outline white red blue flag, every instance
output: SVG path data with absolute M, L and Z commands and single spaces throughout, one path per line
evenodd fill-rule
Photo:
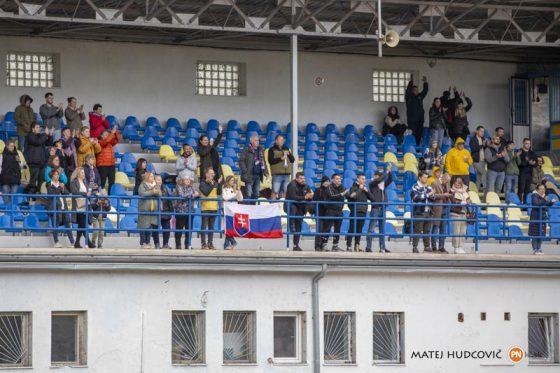
M 281 213 L 282 204 L 276 203 L 265 205 L 246 205 L 234 203 L 224 203 L 224 211 L 226 232 L 226 236 L 231 237 L 254 238 L 268 239 L 277 238 L 282 238 Z

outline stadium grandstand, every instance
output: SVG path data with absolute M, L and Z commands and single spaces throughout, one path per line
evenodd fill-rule
M 560 363 L 559 300 L 560 245 L 560 5 L 550 1 L 420 0 L 124 0 L 120 1 L 0 0 L 0 56 L 5 59 L 0 105 L 0 371 L 84 368 L 88 372 L 168 372 L 184 369 L 199 372 L 331 372 L 393 370 L 416 373 L 504 371 L 556 371 Z

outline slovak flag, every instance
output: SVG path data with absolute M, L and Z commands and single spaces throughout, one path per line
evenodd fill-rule
M 274 203 L 266 205 L 246 205 L 227 202 L 223 204 L 224 210 L 226 232 L 226 236 L 233 237 L 271 239 L 276 238 L 282 238 L 281 213 L 282 204 L 278 203 Z

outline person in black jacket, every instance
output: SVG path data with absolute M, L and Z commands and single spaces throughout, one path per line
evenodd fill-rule
M 171 218 L 174 212 L 173 201 L 170 197 L 170 193 L 161 176 L 157 175 L 155 178 L 156 185 L 160 187 L 161 191 L 161 196 L 159 206 L 161 213 L 160 218 L 161 229 L 163 230 L 162 234 L 163 238 L 163 244 L 162 249 L 170 249 L 169 242 L 171 231 Z
M 20 158 L 14 142 L 13 140 L 9 140 L 4 148 L 0 162 L 0 184 L 2 187 L 3 199 L 5 204 L 10 205 L 11 203 L 11 197 L 6 196 L 6 194 L 16 194 L 21 181 L 21 168 L 22 162 Z
M 327 201 L 332 202 L 324 205 L 324 215 L 327 217 L 332 217 L 332 219 L 324 219 L 323 228 L 322 232 L 326 233 L 330 233 L 332 227 L 334 233 L 332 251 L 341 251 L 338 245 L 339 241 L 339 234 L 343 219 L 343 209 L 346 195 L 348 191 L 344 187 L 342 184 L 342 177 L 338 174 L 332 174 L 332 181 L 329 186 L 327 192 Z M 328 242 L 329 236 L 323 236 L 323 247 L 326 247 Z
M 483 126 L 478 126 L 476 129 L 475 135 L 471 138 L 469 143 L 471 154 L 473 161 L 473 165 L 476 171 L 476 183 L 478 190 L 485 193 L 487 185 L 487 173 L 485 155 L 485 147 L 487 142 L 484 137 L 485 129 Z
M 523 146 L 521 152 L 519 156 L 520 160 L 519 170 L 518 193 L 519 198 L 522 204 L 526 204 L 526 196 L 531 193 L 531 188 L 533 169 L 537 163 L 537 158 L 535 153 L 531 148 L 531 140 L 527 138 L 523 138 Z
M 428 84 L 425 75 L 422 79 L 423 83 L 423 88 L 421 93 L 411 78 L 408 84 L 405 95 L 406 106 L 407 110 L 407 119 L 408 127 L 413 133 L 415 137 L 417 145 L 420 145 L 422 139 L 422 135 L 424 124 L 424 119 L 425 113 L 423 105 L 423 100 L 426 96 L 428 92 Z
M 133 190 L 133 195 L 138 195 L 138 190 L 140 185 L 143 181 L 143 176 L 147 171 L 147 160 L 143 158 L 139 158 L 141 159 L 138 159 L 134 173 L 135 177 L 135 184 Z
M 365 252 L 372 252 L 372 245 L 373 237 L 372 235 L 375 231 L 375 225 L 378 224 L 379 228 L 379 242 L 380 252 L 391 252 L 385 248 L 385 242 L 383 233 L 384 231 L 384 213 L 386 209 L 384 203 L 388 202 L 386 191 L 387 187 L 392 184 L 393 180 L 392 169 L 392 164 L 388 163 L 386 171 L 381 170 L 377 170 L 374 177 L 369 184 L 369 190 L 372 197 L 372 207 L 370 211 L 370 221 L 368 229 L 368 233 Z
M 329 251 L 325 249 L 326 244 L 325 241 L 325 237 L 320 234 L 324 232 L 324 227 L 327 220 L 321 219 L 326 216 L 326 209 L 325 211 L 326 204 L 318 203 L 316 202 L 324 201 L 328 201 L 328 196 L 330 185 L 330 181 L 328 176 L 322 176 L 321 183 L 320 187 L 315 189 L 313 197 L 313 201 L 312 207 L 315 212 L 316 216 L 318 217 L 316 226 L 315 247 L 315 251 Z
M 541 248 L 544 236 L 546 236 L 546 231 L 548 220 L 548 208 L 558 201 L 553 197 L 549 202 L 546 198 L 546 188 L 544 184 L 541 183 L 537 185 L 535 192 L 531 195 L 531 206 L 533 206 L 530 213 L 529 236 L 533 238 L 531 240 L 532 242 L 533 254 L 538 255 L 542 255 L 543 253 Z
M 42 184 L 44 181 L 44 169 L 47 164 L 48 154 L 47 147 L 52 144 L 52 137 L 48 128 L 45 129 L 45 133 L 41 133 L 41 128 L 39 124 L 35 123 L 32 128 L 32 132 L 27 135 L 25 154 L 25 156 L 30 172 L 30 180 L 27 189 L 27 193 L 32 194 L 38 193 Z
M 439 97 L 436 97 L 433 101 L 433 103 L 429 111 L 429 115 L 430 141 L 432 144 L 435 140 L 438 144 L 438 147 L 441 149 L 444 137 L 445 137 L 447 125 L 447 108 L 443 106 Z
M 470 98 L 465 96 L 465 92 L 461 92 L 461 94 L 456 98 L 455 102 L 455 106 L 454 119 L 450 129 L 450 135 L 454 142 L 455 142 L 457 138 L 461 138 L 466 139 L 470 132 L 468 128 L 469 124 L 467 116 L 467 112 L 472 108 L 472 102 Z M 462 98 L 466 100 L 468 106 L 464 107 L 464 102 Z
M 66 212 L 72 209 L 72 207 L 68 205 L 65 196 L 70 194 L 67 188 L 59 179 L 60 174 L 58 170 L 55 169 L 50 171 L 49 176 L 51 181 L 46 185 L 48 195 L 53 195 L 47 199 L 49 199 L 49 217 L 53 229 L 52 234 L 55 248 L 61 248 L 62 246 L 59 241 L 58 230 L 61 225 L 66 229 L 66 235 L 67 235 L 71 245 L 74 245 L 74 239 L 72 231 L 72 223 L 71 214 Z
M 302 229 L 303 217 L 306 212 L 307 203 L 304 202 L 313 199 L 313 193 L 306 183 L 304 174 L 301 172 L 297 172 L 294 180 L 291 181 L 288 185 L 286 195 L 286 201 L 284 208 L 288 215 L 290 233 L 293 233 L 293 251 L 301 251 L 303 250 L 299 247 L 301 227 Z
M 199 165 L 200 175 L 201 180 L 203 177 L 201 176 L 206 174 L 205 173 L 208 168 L 212 168 L 215 174 L 214 179 L 216 181 L 220 181 L 222 178 L 222 173 L 220 161 L 218 152 L 217 148 L 222 138 L 222 128 L 220 124 L 218 132 L 218 135 L 216 139 L 210 139 L 205 135 L 201 135 L 199 138 L 197 148 L 197 152 L 200 158 Z
M 350 221 L 348 233 L 346 240 L 347 251 L 352 251 L 352 238 L 354 238 L 354 251 L 362 251 L 360 247 L 361 232 L 362 232 L 368 207 L 368 202 L 373 200 L 373 197 L 367 189 L 365 175 L 359 174 L 355 182 L 350 189 L 347 198 L 350 203 L 348 204 L 350 211 L 350 216 L 349 214 Z

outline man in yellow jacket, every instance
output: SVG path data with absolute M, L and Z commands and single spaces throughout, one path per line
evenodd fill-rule
M 454 182 L 458 177 L 461 177 L 465 185 L 469 185 L 469 167 L 473 164 L 473 160 L 471 155 L 469 151 L 465 147 L 465 141 L 461 137 L 457 138 L 455 143 L 455 147 L 449 150 L 446 156 L 445 162 L 445 166 L 446 170 L 451 176 L 451 186 Z

